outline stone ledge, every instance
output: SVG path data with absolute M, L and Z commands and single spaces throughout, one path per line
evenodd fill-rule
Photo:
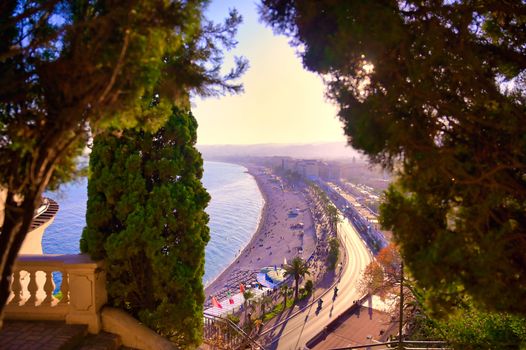
M 148 328 L 131 316 L 122 310 L 111 307 L 104 307 L 102 310 L 102 329 L 107 332 L 119 335 L 121 337 L 122 343 L 125 346 L 133 348 L 149 350 L 174 350 L 176 349 L 175 345 L 152 330 Z

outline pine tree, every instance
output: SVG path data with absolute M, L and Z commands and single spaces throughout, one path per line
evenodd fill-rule
M 107 270 L 107 287 L 110 303 L 126 310 L 157 332 L 169 338 L 182 348 L 191 348 L 200 344 L 202 329 L 202 317 L 204 298 L 202 279 L 204 272 L 204 250 L 209 238 L 208 217 L 204 210 L 209 200 L 209 196 L 200 181 L 203 172 L 201 156 L 195 147 L 197 123 L 192 114 L 174 107 L 167 124 L 155 133 L 142 130 L 126 130 L 122 132 L 107 132 L 99 134 L 95 139 L 90 161 L 90 175 L 88 185 L 87 225 L 81 238 L 81 251 L 90 253 L 94 259 L 105 259 Z
M 327 94 L 339 107 L 339 115 L 351 145 L 367 154 L 372 161 L 396 172 L 398 181 L 386 192 L 386 200 L 381 209 L 381 222 L 386 229 L 392 230 L 404 260 L 412 275 L 427 292 L 429 304 L 439 309 L 454 303 L 455 295 L 470 294 L 476 303 L 488 309 L 526 314 L 526 180 L 526 30 L 526 3 L 519 1 L 453 1 L 263 0 L 262 16 L 276 31 L 289 35 L 297 46 L 305 67 L 324 76 L 327 87 Z

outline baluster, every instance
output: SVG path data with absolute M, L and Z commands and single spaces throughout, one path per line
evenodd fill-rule
M 13 274 L 13 279 L 11 287 L 12 293 L 13 291 L 14 296 L 10 303 L 14 305 L 18 305 L 22 299 L 22 285 L 20 279 L 20 270 L 16 270 Z
M 36 270 L 33 269 L 28 271 L 29 282 L 28 285 L 28 291 L 30 296 L 25 305 L 30 306 L 35 306 L 37 300 L 37 296 L 38 286 L 36 279 Z
M 56 299 L 53 296 L 53 292 L 55 288 L 55 285 L 53 279 L 52 271 L 50 270 L 45 272 L 46 276 L 46 280 L 43 288 L 46 296 L 47 297 L 43 300 L 42 305 L 47 305 L 51 306 L 53 301 Z
M 62 298 L 59 304 L 68 304 L 69 302 L 69 276 L 67 272 L 65 270 L 61 270 L 62 278 L 61 286 L 60 291 L 61 289 Z
M 29 282 L 27 286 L 27 290 L 29 294 L 29 298 L 24 305 L 29 306 L 35 306 L 35 305 L 37 301 L 37 293 L 38 289 L 37 278 L 36 270 L 33 269 L 29 270 L 28 268 L 27 273 L 27 277 L 29 278 Z
M 6 305 L 11 303 L 11 301 L 14 297 L 14 294 L 12 290 L 12 287 L 14 279 L 14 274 L 12 273 L 9 277 L 9 295 L 7 300 Z

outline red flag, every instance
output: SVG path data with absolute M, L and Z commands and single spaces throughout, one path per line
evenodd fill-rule
M 243 293 L 245 292 L 245 287 L 241 282 L 240 284 L 240 292 Z
M 215 307 L 222 309 L 222 305 L 219 303 L 215 297 L 212 297 L 212 305 Z

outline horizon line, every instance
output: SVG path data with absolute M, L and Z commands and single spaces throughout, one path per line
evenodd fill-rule
M 204 144 L 197 142 L 196 145 L 197 147 L 202 146 L 252 146 L 275 145 L 313 145 L 332 144 L 336 144 L 336 143 L 351 147 L 348 142 L 344 141 L 317 141 L 312 143 L 304 142 L 306 143 L 296 142 L 289 143 L 283 142 L 279 142 L 257 143 L 226 143 L 222 144 L 218 143 L 214 144 Z

